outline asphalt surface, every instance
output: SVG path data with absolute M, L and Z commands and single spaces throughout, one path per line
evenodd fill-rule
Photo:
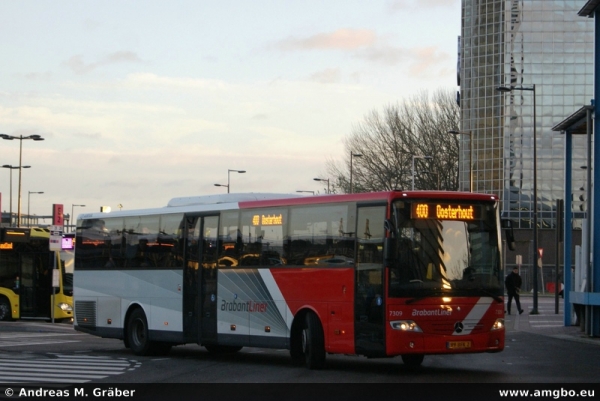
M 565 340 L 582 342 L 600 345 L 600 337 L 589 337 L 580 326 L 564 326 L 564 299 L 559 298 L 559 309 L 557 314 L 556 311 L 555 296 L 546 294 L 538 294 L 538 314 L 531 313 L 533 308 L 533 298 L 531 294 L 525 294 L 520 297 L 522 309 L 525 311 L 519 315 L 513 300 L 511 315 L 506 314 L 505 319 L 506 330 L 508 336 L 512 332 L 527 332 Z M 578 323 L 574 314 L 571 320 L 573 324 Z

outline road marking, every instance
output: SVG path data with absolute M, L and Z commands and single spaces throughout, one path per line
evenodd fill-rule
M 26 383 L 30 382 L 41 383 L 83 383 L 93 380 L 98 380 L 132 371 L 141 366 L 140 362 L 123 358 L 116 359 L 109 357 L 100 356 L 100 357 L 81 355 L 47 354 L 47 356 L 38 356 L 27 360 L 12 358 L 0 358 L 0 383 Z
M 86 334 L 78 333 L 70 333 L 66 334 L 58 333 L 14 333 L 0 333 L 0 348 L 22 346 L 44 345 L 51 344 L 71 343 L 81 341 L 76 339 L 64 339 L 64 337 L 84 336 Z

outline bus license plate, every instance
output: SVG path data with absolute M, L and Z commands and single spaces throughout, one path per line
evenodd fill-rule
M 450 341 L 448 342 L 447 343 L 447 348 L 450 349 L 466 349 L 471 348 L 471 341 Z

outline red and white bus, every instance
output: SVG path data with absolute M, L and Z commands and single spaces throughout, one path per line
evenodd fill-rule
M 213 353 L 236 352 L 245 347 L 289 349 L 293 361 L 303 361 L 310 370 L 324 367 L 326 354 L 361 354 L 368 357 L 401 356 L 405 364 L 418 367 L 426 354 L 447 354 L 503 351 L 505 338 L 504 321 L 502 244 L 498 199 L 492 195 L 452 192 L 393 191 L 387 192 L 313 196 L 262 194 L 229 194 L 172 199 L 165 208 L 80 215 L 77 223 L 74 283 L 75 329 L 98 336 L 121 339 L 136 355 L 163 354 L 176 344 L 197 343 Z

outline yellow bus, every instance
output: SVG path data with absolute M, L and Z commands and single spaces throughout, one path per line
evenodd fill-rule
M 73 316 L 73 276 L 74 246 L 73 235 L 69 234 L 64 235 L 62 240 L 63 250 L 59 251 L 50 251 L 50 233 L 48 229 L 42 228 L 0 228 L 0 320 L 31 319 L 39 319 L 72 322 Z

